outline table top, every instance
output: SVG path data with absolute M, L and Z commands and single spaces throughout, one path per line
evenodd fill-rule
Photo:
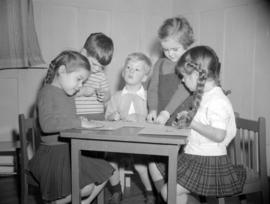
M 61 130 L 60 136 L 66 138 L 85 140 L 92 140 L 113 141 L 117 141 L 145 143 L 170 144 L 185 144 L 186 142 L 186 137 L 190 134 L 190 130 L 188 129 L 184 129 L 180 131 L 180 134 L 174 135 L 141 134 L 138 134 L 142 128 L 143 127 L 123 127 L 115 130 L 109 130 L 87 129 L 70 129 L 62 131 Z

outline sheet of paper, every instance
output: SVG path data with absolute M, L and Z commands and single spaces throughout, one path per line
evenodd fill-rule
M 151 128 L 164 127 L 161 125 L 157 124 L 153 124 L 145 122 L 133 122 L 117 121 L 103 121 L 91 120 L 94 122 L 100 123 L 104 126 L 103 127 L 97 129 L 102 130 L 115 130 L 119 128 L 126 127 L 147 127 Z
M 188 129 L 178 129 L 174 127 L 168 126 L 164 126 L 160 127 L 146 127 L 141 130 L 140 130 L 138 134 L 149 135 L 175 135 L 188 136 L 190 134 L 190 130 Z
M 138 135 L 139 134 L 150 135 L 156 134 L 154 135 L 189 135 L 190 131 L 191 130 L 185 129 L 178 129 L 174 127 L 170 126 L 165 126 L 157 124 L 150 123 L 144 122 L 135 122 L 115 121 L 100 121 L 94 120 L 93 122 L 101 123 L 104 126 L 100 128 L 96 128 L 99 130 L 115 130 L 124 127 L 142 127 L 143 129 L 139 131 Z

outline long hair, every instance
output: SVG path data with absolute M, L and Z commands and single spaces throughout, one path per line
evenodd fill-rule
M 53 59 L 50 64 L 48 69 L 47 74 L 45 77 L 43 84 L 51 84 L 53 81 L 55 77 L 60 66 L 64 65 L 66 68 L 68 73 L 69 72 L 75 71 L 75 70 L 77 67 L 84 68 L 89 71 L 90 71 L 90 65 L 88 59 L 78 52 L 70 50 L 66 50 L 66 51 L 61 52 L 58 56 Z
M 220 86 L 220 81 L 219 77 L 220 73 L 220 63 L 218 58 L 216 54 L 213 49 L 207 46 L 197 46 L 190 49 L 184 53 L 177 63 L 176 68 L 176 73 L 180 78 L 184 74 L 189 75 L 196 71 L 199 73 L 196 89 L 193 94 L 194 96 L 192 106 L 190 110 L 186 111 L 184 117 L 180 113 L 179 115 L 177 123 L 185 126 L 189 126 L 195 115 L 200 105 L 200 104 L 204 90 L 205 83 L 208 78 L 214 80 L 217 85 Z

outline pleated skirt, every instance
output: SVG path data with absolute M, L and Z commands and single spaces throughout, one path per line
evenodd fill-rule
M 50 201 L 56 200 L 65 197 L 71 193 L 71 165 L 70 148 L 69 144 L 61 144 L 57 145 L 41 145 L 34 156 L 29 163 L 29 168 L 32 174 L 39 183 L 42 196 L 43 200 Z M 82 188 L 89 184 L 94 183 L 98 185 L 109 179 L 109 178 L 113 173 L 114 169 L 108 162 L 102 159 L 96 158 L 92 158 L 88 156 L 81 155 L 80 158 L 79 177 L 80 175 L 80 187 Z
M 243 187 L 246 179 L 246 172 L 245 168 L 241 165 L 233 165 L 227 155 L 221 156 L 204 156 L 192 155 L 183 153 L 178 156 L 177 173 L 177 182 L 186 189 L 199 195 L 208 196 L 213 196 L 220 197 L 231 196 L 238 193 L 242 192 Z

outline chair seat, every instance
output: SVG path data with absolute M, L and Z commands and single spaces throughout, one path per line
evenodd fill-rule
M 250 171 L 252 170 L 247 170 L 246 173 L 247 171 L 247 176 L 245 184 L 246 183 L 252 183 L 258 181 L 259 178 L 260 180 L 260 176 L 258 172 Z

